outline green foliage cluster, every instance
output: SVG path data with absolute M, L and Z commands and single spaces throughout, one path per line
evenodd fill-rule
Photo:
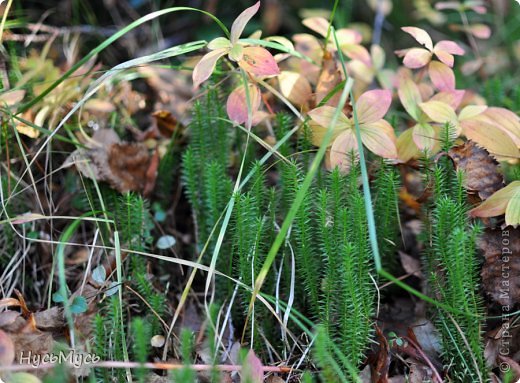
M 452 313 L 440 308 L 435 310 L 436 318 L 436 326 L 441 335 L 444 362 L 453 379 L 459 381 L 488 382 L 487 369 L 483 352 L 483 306 L 479 292 L 479 266 L 477 262 L 476 241 L 482 229 L 478 226 L 470 224 L 467 213 L 466 193 L 463 186 L 463 173 L 454 170 L 453 164 L 449 158 L 445 156 L 432 166 L 430 175 L 433 183 L 433 193 L 432 202 L 426 214 L 428 218 L 427 228 L 430 246 L 425 250 L 425 266 L 427 273 L 432 297 L 455 310 Z M 444 149 L 448 150 L 452 144 L 450 138 L 450 127 L 446 126 L 444 137 Z
M 359 182 L 359 168 L 353 165 L 353 170 L 346 177 L 336 170 L 328 174 L 321 170 L 310 191 L 306 195 L 278 258 L 268 274 L 262 292 L 286 302 L 293 301 L 296 309 L 320 323 L 323 334 L 317 341 L 317 353 L 322 355 L 323 368 L 332 368 L 320 349 L 333 354 L 335 345 L 342 350 L 339 367 L 345 372 L 361 363 L 372 333 L 376 278 L 368 236 L 368 229 L 363 196 Z M 282 158 L 273 165 L 281 176 L 276 185 L 269 186 L 270 169 L 252 160 L 247 167 L 252 175 L 246 187 L 236 194 L 232 219 L 217 262 L 218 270 L 239 280 L 252 289 L 269 248 L 282 220 L 300 189 L 309 159 L 309 132 L 302 128 L 303 132 L 293 144 L 289 141 L 280 146 L 279 151 Z M 194 211 L 198 234 L 198 250 L 203 248 L 207 239 L 225 208 L 230 196 L 232 177 L 228 175 L 229 157 L 218 163 L 211 161 L 223 153 L 222 146 L 238 151 L 249 150 L 242 147 L 244 140 L 230 135 L 228 125 L 221 133 L 227 140 L 217 143 L 207 130 L 222 128 L 216 121 L 208 128 L 215 95 L 210 91 L 206 99 L 197 102 L 190 127 L 192 140 L 183 158 L 183 175 L 185 190 Z M 394 257 L 395 243 L 398 232 L 397 196 L 399 174 L 383 164 L 373 184 L 384 259 Z M 272 345 L 280 350 L 282 346 L 274 321 L 268 320 L 271 315 L 263 305 L 257 303 L 247 332 L 256 346 L 259 333 L 267 337 Z M 292 128 L 293 122 L 286 114 L 276 115 L 274 130 L 278 140 Z M 240 306 L 247 310 L 251 292 L 241 289 L 238 295 Z M 288 157 L 298 149 L 302 150 L 302 156 Z M 216 238 L 214 234 L 209 243 L 211 249 Z M 235 311 L 239 324 L 242 312 Z M 228 285 L 227 294 L 231 293 L 232 285 Z

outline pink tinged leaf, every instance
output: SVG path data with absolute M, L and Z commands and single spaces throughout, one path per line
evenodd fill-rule
M 426 47 L 429 51 L 433 51 L 433 43 L 429 35 L 425 30 L 415 27 L 402 27 L 401 29 L 405 32 L 409 34 L 418 42 L 422 45 Z
M 474 36 L 480 39 L 489 39 L 491 35 L 491 28 L 488 26 L 484 24 L 473 24 L 475 25 L 471 25 L 468 29 L 468 32 L 472 34 Z
M 477 207 L 473 209 L 469 212 L 472 217 L 493 217 L 498 216 L 504 214 L 509 203 L 511 199 L 517 192 L 520 188 L 520 181 L 515 181 L 496 192 L 481 204 Z
M 324 37 L 326 37 L 328 30 L 330 24 L 329 21 L 322 17 L 311 17 L 303 20 L 302 23 L 303 25 Z
M 293 36 L 293 40 L 295 44 L 295 50 L 310 58 L 317 63 L 321 62 L 323 53 L 321 44 L 316 37 L 310 34 L 297 34 Z
M 413 49 L 414 48 L 409 48 L 405 49 L 398 49 L 394 51 L 394 54 L 398 57 L 402 57 L 406 56 L 407 53 Z
M 311 98 L 312 89 L 310 84 L 306 77 L 296 72 L 282 71 L 278 78 L 280 89 L 283 95 L 293 103 L 299 105 L 304 105 L 308 103 L 310 96 Z
M 457 122 L 457 116 L 453 108 L 447 104 L 439 101 L 430 101 L 419 104 L 419 106 L 428 117 L 433 121 L 439 123 L 449 123 L 455 125 Z
M 403 162 L 407 162 L 413 158 L 418 158 L 421 154 L 418 148 L 413 139 L 413 129 L 408 129 L 401 133 L 397 140 L 397 148 L 399 159 L 403 161 Z
M 270 116 L 270 114 L 264 111 L 260 110 L 257 110 L 253 115 L 252 122 L 252 126 L 255 126 L 259 124 Z
M 256 355 L 253 350 L 249 350 L 249 351 L 244 362 L 243 370 L 243 374 L 242 381 L 248 381 L 252 383 L 263 383 L 264 379 L 264 374 L 263 365 L 260 359 Z
M 451 66 L 452 68 L 454 63 L 454 59 L 453 55 L 444 51 L 436 51 L 435 54 L 439 60 L 451 68 Z
M 407 112 L 413 119 L 417 121 L 419 117 L 422 112 L 418 105 L 422 102 L 421 95 L 419 89 L 415 83 L 410 79 L 406 78 L 401 80 L 398 88 L 398 95 L 401 103 Z
M 382 119 L 387 112 L 392 102 L 392 92 L 389 90 L 372 90 L 366 92 L 361 95 L 355 104 L 358 119 L 360 124 L 366 124 L 378 121 L 378 120 Z
M 474 118 L 486 111 L 487 107 L 486 105 L 469 105 L 465 107 L 464 107 L 459 114 L 459 120 L 461 121 Z
M 330 153 L 330 164 L 331 168 L 339 167 L 340 171 L 347 174 L 350 170 L 353 162 L 357 162 L 359 157 L 358 146 L 354 130 L 350 129 L 340 134 L 334 141 Z
M 318 108 L 311 110 L 308 114 L 313 121 L 322 126 L 328 128 L 332 123 L 333 117 L 336 112 L 336 108 L 329 106 L 323 106 Z M 352 125 L 351 121 L 346 117 L 344 113 L 340 112 L 334 129 L 349 129 Z
M 195 88 L 198 88 L 201 83 L 205 81 L 210 77 L 214 70 L 217 61 L 223 56 L 228 53 L 228 49 L 223 48 L 216 50 L 212 51 L 203 56 L 194 68 L 192 76 Z
M 520 158 L 520 153 L 517 147 L 509 135 L 494 125 L 483 123 L 480 121 L 473 119 L 461 121 L 461 125 L 465 136 L 487 150 L 488 152 L 499 160 L 510 160 Z
M 481 5 L 474 5 L 476 6 L 471 6 L 470 8 L 477 13 L 482 14 L 486 14 L 487 12 L 487 10 L 485 6 Z
M 249 111 L 247 100 L 246 89 L 244 86 L 239 86 L 228 96 L 226 108 L 229 118 L 233 121 L 239 124 L 245 123 L 248 121 Z M 261 93 L 257 86 L 252 84 L 248 84 L 248 88 L 251 111 L 250 109 L 251 117 L 259 109 L 261 101 Z
M 460 9 L 461 4 L 459 2 L 455 1 L 449 1 L 445 2 L 439 2 L 435 3 L 435 9 L 440 10 L 445 10 L 447 9 L 456 10 Z
M 451 68 L 444 64 L 436 61 L 431 61 L 428 67 L 429 76 L 434 86 L 440 91 L 449 91 L 455 89 L 455 76 Z
M 481 59 L 478 59 L 474 60 L 466 61 L 461 67 L 461 71 L 463 75 L 467 76 L 471 75 L 480 69 L 484 63 L 485 62 Z
M 412 69 L 416 69 L 421 68 L 428 64 L 431 60 L 432 55 L 430 51 L 420 48 L 413 48 L 408 51 L 404 57 L 403 64 L 408 68 Z
M 258 11 L 260 6 L 260 0 L 256 4 L 244 10 L 235 20 L 232 25 L 230 35 L 230 40 L 233 45 L 237 42 L 241 35 L 246 25 L 251 19 Z
M 425 124 L 417 124 L 412 128 L 413 132 L 413 141 L 421 151 L 427 150 L 431 153 L 436 141 L 435 131 L 431 125 L 423 123 Z
M 253 75 L 258 76 L 265 76 L 276 75 L 280 73 L 279 68 L 274 58 L 269 51 L 264 48 L 260 47 L 247 47 L 243 49 L 243 53 L 242 60 L 239 61 L 239 66 L 243 68 L 247 72 Z
M 340 47 L 343 53 L 348 57 L 353 60 L 359 60 L 367 65 L 371 65 L 371 58 L 369 53 L 367 49 L 361 45 L 353 44 L 341 44 L 340 42 Z
M 463 48 L 461 47 L 456 43 L 452 41 L 446 40 L 442 40 L 437 43 L 433 49 L 436 54 L 439 51 L 443 51 L 449 53 L 453 55 L 463 55 L 465 52 Z
M 515 192 L 511 198 L 506 208 L 505 219 L 506 225 L 510 225 L 515 227 L 520 224 L 520 186 Z
M 361 33 L 355 30 L 346 28 L 343 28 L 336 31 L 336 35 L 340 46 L 344 44 L 360 44 L 362 41 L 362 37 Z
M 422 82 L 418 84 L 419 92 L 420 90 L 421 98 L 424 100 L 429 100 L 432 96 L 434 93 L 434 88 L 428 84 L 424 82 Z
M 397 159 L 398 157 L 394 130 L 390 124 L 386 121 L 381 119 L 381 120 L 367 124 L 360 125 L 361 138 L 364 145 L 373 153 L 384 158 L 391 159 Z
M 401 58 L 406 56 L 406 54 L 413 48 L 409 48 L 407 49 L 395 50 L 394 53 L 397 56 Z
M 458 90 L 454 89 L 449 91 L 443 91 L 438 93 L 431 98 L 430 101 L 439 101 L 447 104 L 451 106 L 454 110 L 457 109 L 463 99 L 465 92 L 464 90 Z

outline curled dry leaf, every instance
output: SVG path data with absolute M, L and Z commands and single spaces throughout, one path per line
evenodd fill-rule
M 315 102 L 317 106 L 335 87 L 339 85 L 342 80 L 341 72 L 340 72 L 336 61 L 330 53 L 326 52 L 323 57 L 322 71 L 320 73 L 316 87 L 316 98 Z M 327 101 L 326 105 L 336 106 L 339 102 L 340 92 L 338 92 Z
M 468 141 L 463 144 L 452 148 L 449 152 L 450 157 L 453 159 L 458 169 L 463 171 L 465 175 L 464 179 L 467 190 L 471 193 L 476 193 L 483 200 L 489 198 L 492 194 L 501 189 L 504 185 L 504 181 L 499 169 L 499 164 L 485 149 L 478 147 L 473 141 Z
M 84 176 L 88 178 L 109 183 L 112 187 L 122 193 L 130 191 L 144 191 L 150 177 L 148 173 L 151 163 L 151 157 L 146 146 L 142 143 L 112 142 L 118 138 L 107 138 L 98 142 L 108 142 L 103 146 L 92 147 L 87 149 L 81 148 L 73 152 L 66 161 L 64 165 L 75 165 L 79 172 Z M 110 137 L 113 136 L 107 132 L 107 134 L 101 133 L 99 135 Z
M 504 308 L 508 308 L 508 311 L 513 312 L 513 305 L 520 303 L 520 229 L 506 228 L 502 230 L 498 229 L 494 230 L 490 229 L 486 230 L 479 240 L 478 245 L 483 254 L 485 259 L 481 274 L 484 291 L 496 302 Z M 502 312 L 506 314 L 509 312 Z
M 166 110 L 158 110 L 152 114 L 156 125 L 161 135 L 168 138 L 172 137 L 173 134 L 177 127 L 178 123 L 177 119 L 173 116 L 171 112 Z

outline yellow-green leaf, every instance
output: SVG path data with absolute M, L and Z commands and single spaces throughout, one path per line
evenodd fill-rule
M 420 107 L 429 118 L 433 121 L 439 123 L 449 123 L 455 126 L 457 123 L 457 116 L 455 112 L 451 106 L 442 102 L 438 101 L 429 101 L 419 104 Z
M 400 81 L 398 91 L 398 95 L 402 105 L 410 116 L 415 120 L 419 120 L 421 112 L 419 105 L 422 101 L 420 92 L 418 86 L 410 79 L 407 78 Z
M 506 209 L 505 220 L 507 225 L 516 226 L 520 224 L 520 187 L 518 187 L 512 196 Z
M 431 152 L 434 146 L 436 137 L 435 136 L 435 130 L 431 125 L 426 123 L 421 123 L 423 124 L 418 124 L 413 127 L 413 140 L 417 146 L 421 150 L 427 150 Z
M 480 146 L 486 149 L 487 151 L 498 159 L 503 160 L 508 160 L 520 158 L 520 153 L 516 145 L 508 134 L 496 126 L 473 119 L 461 121 L 464 135 L 469 139 L 473 140 Z
M 492 195 L 485 201 L 477 207 L 470 211 L 470 215 L 474 217 L 493 217 L 501 215 L 505 213 L 509 203 L 511 199 L 520 189 L 520 181 L 514 181 L 505 187 L 496 192 Z

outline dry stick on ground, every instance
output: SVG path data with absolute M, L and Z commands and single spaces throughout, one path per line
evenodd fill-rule
M 183 364 L 161 363 L 143 363 L 135 362 L 113 361 L 102 361 L 100 362 L 88 364 L 88 367 L 95 368 L 141 368 L 163 370 L 177 370 L 187 368 L 200 372 L 203 371 L 211 371 L 215 369 L 224 372 L 228 372 L 241 371 L 243 367 L 239 365 L 227 365 L 195 364 L 189 365 Z M 33 370 L 35 367 L 30 364 L 17 364 L 19 365 L 4 366 L 0 369 L 3 371 L 9 371 L 11 372 L 29 370 Z M 290 367 L 262 366 L 263 372 L 288 373 L 295 370 Z M 36 369 L 49 369 L 55 367 L 58 363 L 41 363 Z M 69 367 L 73 367 L 71 364 Z

